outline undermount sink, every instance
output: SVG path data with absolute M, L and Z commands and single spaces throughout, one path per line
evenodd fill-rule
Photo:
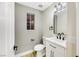
M 55 37 L 44 37 L 45 40 L 50 41 L 50 42 L 61 46 L 65 48 L 66 48 L 66 44 L 67 40 L 62 40 L 58 39 Z

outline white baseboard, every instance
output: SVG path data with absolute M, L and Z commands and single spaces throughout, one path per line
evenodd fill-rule
M 29 50 L 22 53 L 18 53 L 20 54 L 15 55 L 15 57 L 20 57 L 28 54 L 33 52 L 35 50 Z

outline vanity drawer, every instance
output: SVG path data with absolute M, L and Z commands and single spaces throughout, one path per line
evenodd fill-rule
M 58 47 L 64 48 L 64 47 L 55 43 L 49 41 L 45 41 L 47 42 L 51 45 Z
M 48 45 L 54 48 L 57 48 L 57 45 L 48 41 L 45 42 L 49 44 Z

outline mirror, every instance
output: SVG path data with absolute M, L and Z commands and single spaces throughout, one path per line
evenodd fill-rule
M 64 34 L 66 32 L 67 24 L 67 8 L 65 7 L 66 8 L 61 8 L 60 6 L 60 9 L 56 9 L 56 11 L 54 13 L 53 24 L 54 30 L 54 34 L 61 33 L 63 32 Z M 57 8 L 57 7 L 56 6 L 56 8 Z

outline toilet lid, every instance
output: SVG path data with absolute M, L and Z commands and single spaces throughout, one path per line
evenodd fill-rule
M 34 50 L 39 51 L 40 51 L 46 47 L 42 44 L 39 44 L 35 46 Z

